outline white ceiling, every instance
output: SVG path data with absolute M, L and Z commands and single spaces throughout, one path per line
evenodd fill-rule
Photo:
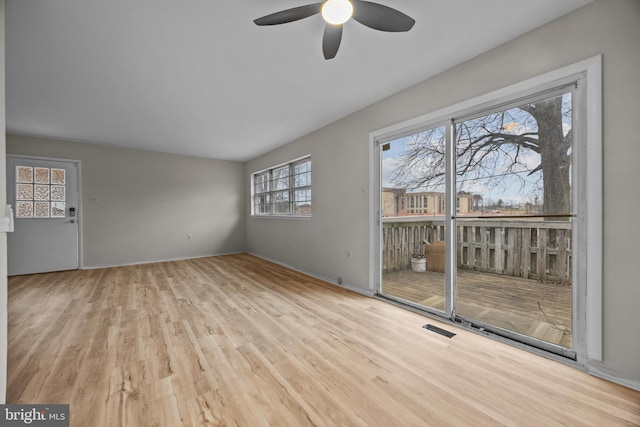
M 280 26 L 258 27 L 251 20 L 267 14 L 315 1 L 305 0 L 6 0 L 6 45 L 7 127 L 10 132 L 228 160 L 244 161 L 289 142 L 498 45 L 592 1 L 587 0 L 376 0 L 412 16 L 417 23 L 409 33 L 382 33 L 351 21 L 345 24 L 342 44 L 335 60 L 325 60 L 320 49 L 324 23 L 319 15 Z

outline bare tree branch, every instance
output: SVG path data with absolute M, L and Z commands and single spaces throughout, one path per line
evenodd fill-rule
M 570 183 L 569 176 L 573 133 L 570 128 L 565 132 L 564 125 L 570 126 L 570 100 L 563 100 L 563 95 L 550 98 L 458 123 L 456 127 L 456 174 L 459 182 L 473 182 L 481 180 L 485 185 L 506 186 L 505 179 L 520 179 L 521 190 L 532 183 L 528 177 L 540 176 L 543 196 L 543 212 L 548 213 L 570 213 Z M 391 175 L 391 180 L 395 186 L 409 190 L 426 189 L 441 186 L 444 182 L 446 157 L 445 152 L 446 143 L 443 128 L 434 128 L 414 135 L 399 158 L 400 164 Z M 531 160 L 536 157 L 540 159 L 537 165 L 531 165 Z

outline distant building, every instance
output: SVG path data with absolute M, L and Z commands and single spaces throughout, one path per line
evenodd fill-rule
M 382 193 L 382 204 L 383 216 L 387 217 L 392 216 L 421 215 L 444 215 L 445 207 L 445 194 L 441 192 L 422 192 L 408 193 L 405 189 L 383 188 Z M 456 209 L 458 213 L 468 213 L 473 211 L 473 196 L 468 193 L 460 192 L 457 197 L 457 202 Z
M 474 204 L 473 195 L 469 193 L 465 192 L 459 192 L 457 196 L 456 213 L 470 213 L 474 211 Z
M 434 192 L 418 192 L 416 193 L 406 193 L 405 198 L 406 214 L 411 215 L 425 215 L 429 214 L 434 215 L 444 214 L 445 206 L 445 197 L 444 193 Z
M 383 188 L 382 193 L 382 204 L 383 216 L 399 216 L 406 215 L 405 204 L 405 198 L 406 190 L 402 189 L 387 188 Z

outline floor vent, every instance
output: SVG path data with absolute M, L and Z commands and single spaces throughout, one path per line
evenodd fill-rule
M 457 334 L 451 332 L 432 325 L 431 324 L 427 324 L 422 327 L 428 330 L 432 331 L 447 337 L 451 338 Z

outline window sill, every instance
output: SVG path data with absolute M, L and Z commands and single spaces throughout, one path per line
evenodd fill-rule
M 313 217 L 312 216 L 306 215 L 250 215 L 251 218 L 264 219 L 284 219 L 305 220 L 309 220 Z

